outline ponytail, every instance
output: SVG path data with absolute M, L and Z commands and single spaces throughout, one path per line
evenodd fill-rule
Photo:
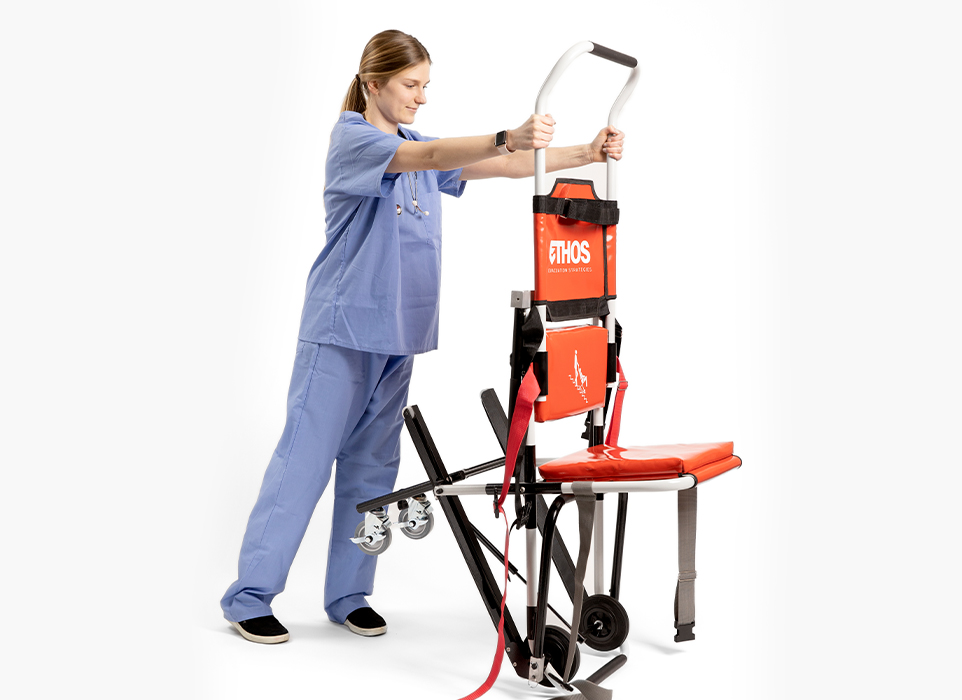
M 364 114 L 367 107 L 367 101 L 364 90 L 359 75 L 355 75 L 351 83 L 342 105 L 341 111 L 352 111 Z
M 360 63 L 359 70 L 351 83 L 342 105 L 342 111 L 355 111 L 363 114 L 368 106 L 366 90 L 369 82 L 383 82 L 411 67 L 426 61 L 430 62 L 430 56 L 422 44 L 412 36 L 397 30 L 387 30 L 376 35 L 366 44 Z

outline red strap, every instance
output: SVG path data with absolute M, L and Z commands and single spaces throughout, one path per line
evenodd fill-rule
M 617 442 L 619 438 L 621 415 L 623 405 L 624 393 L 628 387 L 628 383 L 623 371 L 620 358 L 616 358 L 616 368 L 619 375 L 619 382 L 617 392 L 610 422 L 608 435 L 606 439 L 606 444 L 610 446 L 617 446 Z
M 540 394 L 540 387 L 530 366 L 522 382 L 516 399 L 506 448 L 505 469 L 501 492 L 496 506 L 504 520 L 506 529 L 504 550 L 505 572 L 501 610 L 498 628 L 498 645 L 490 672 L 484 683 L 475 691 L 460 700 L 475 700 L 485 694 L 493 685 L 499 675 L 504 653 L 504 613 L 508 589 L 509 560 L 508 555 L 511 526 L 502 506 L 507 494 L 517 461 L 520 444 L 528 428 L 534 402 Z
M 508 490 L 515 468 L 520 444 L 529 426 L 533 405 L 540 393 L 540 387 L 530 366 L 521 383 L 515 403 L 506 449 L 505 469 L 501 493 L 498 501 L 499 507 L 503 504 L 508 494 Z

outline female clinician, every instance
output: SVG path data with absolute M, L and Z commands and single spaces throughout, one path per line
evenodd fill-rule
M 534 169 L 533 149 L 547 147 L 552 138 L 554 121 L 550 116 L 532 115 L 520 128 L 483 136 L 431 139 L 409 128 L 425 100 L 431 62 L 427 50 L 412 36 L 391 29 L 374 36 L 367 45 L 331 137 L 326 167 L 326 244 L 310 271 L 288 399 L 286 424 L 249 519 L 240 554 L 238 578 L 220 601 L 226 618 L 248 640 L 264 643 L 286 642 L 290 634 L 271 613 L 271 600 L 284 589 L 289 569 L 336 461 L 334 509 L 323 604 L 329 619 L 362 636 L 384 634 L 387 623 L 364 600 L 372 593 L 376 557 L 366 555 L 350 541 L 360 520 L 355 504 L 392 491 L 399 463 L 402 407 L 406 406 L 413 356 L 437 348 L 441 257 L 441 193 L 460 197 L 468 179 L 532 176 Z M 546 150 L 546 169 L 557 170 L 622 157 L 623 134 L 608 126 L 590 144 Z

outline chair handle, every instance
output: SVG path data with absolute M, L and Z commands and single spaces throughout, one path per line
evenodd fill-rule
M 585 53 L 589 53 L 624 66 L 631 68 L 627 82 L 614 103 L 609 114 L 608 124 L 614 126 L 617 122 L 622 108 L 632 93 L 640 71 L 635 58 L 589 41 L 583 41 L 572 46 L 558 61 L 550 72 L 539 92 L 535 107 L 535 114 L 546 114 L 548 98 L 562 74 L 576 58 Z M 546 183 L 546 165 L 544 149 L 535 149 L 535 195 L 548 195 Z M 607 185 L 606 198 L 610 200 L 616 199 L 616 161 L 609 156 L 607 160 Z

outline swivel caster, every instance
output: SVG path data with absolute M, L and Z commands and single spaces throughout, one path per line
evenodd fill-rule
M 427 513 L 422 520 L 416 520 L 412 518 L 409 513 L 409 509 L 406 508 L 400 511 L 399 518 L 399 525 L 402 533 L 411 539 L 418 540 L 427 536 L 433 528 L 434 519 L 432 514 Z
M 425 495 L 421 494 L 416 496 L 408 503 L 401 507 L 398 524 L 401 528 L 401 532 L 411 539 L 418 540 L 427 536 L 433 528 L 434 520 L 432 513 L 432 507 Z
M 366 533 L 366 523 L 362 521 L 357 527 L 355 531 L 355 537 L 351 540 L 356 543 L 360 550 L 366 554 L 374 556 L 381 554 L 389 547 L 392 541 L 392 534 L 391 530 L 383 530 L 380 534 L 379 538 L 375 539 L 376 535 Z
M 392 540 L 391 522 L 384 508 L 378 508 L 375 510 L 367 513 L 363 521 L 356 526 L 355 535 L 351 540 L 366 554 L 374 556 L 384 552 L 390 545 Z

